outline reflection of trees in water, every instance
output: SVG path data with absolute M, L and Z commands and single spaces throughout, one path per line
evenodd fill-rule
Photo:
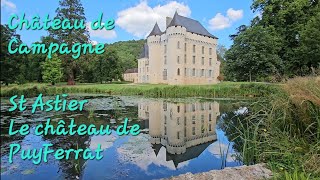
M 10 123 L 3 125 L 0 126 L 1 138 L 1 157 L 9 154 L 10 148 L 10 144 L 15 143 L 20 144 L 22 140 L 23 140 L 25 136 L 21 136 L 20 134 L 12 135 L 14 136 L 9 136 L 9 127 Z M 20 124 L 14 125 L 14 129 L 18 129 L 23 125 L 22 123 Z
M 251 151 L 255 151 L 254 143 L 259 142 L 261 142 L 253 137 L 255 136 L 254 132 L 257 132 L 253 129 L 257 127 L 256 125 L 259 124 L 258 119 L 248 119 L 248 113 L 231 112 L 227 112 L 221 116 L 222 118 L 218 125 L 225 133 L 225 134 L 228 138 L 228 140 L 234 142 L 233 147 L 237 152 L 239 152 L 237 155 L 237 160 L 241 161 L 248 165 L 250 164 L 254 164 L 257 158 L 252 156 L 254 153 Z
M 61 148 L 65 150 L 68 149 L 85 149 L 90 147 L 91 137 L 87 135 L 81 136 L 76 135 L 72 136 L 65 136 L 49 135 L 44 136 L 44 140 L 48 140 L 52 144 L 53 149 L 56 150 Z M 115 114 L 114 110 L 101 110 L 97 111 L 93 111 L 95 115 L 91 118 L 88 118 L 88 112 L 85 111 L 81 112 L 81 115 L 74 117 L 76 125 L 85 124 L 88 126 L 91 124 L 95 124 L 96 127 L 100 127 L 102 125 L 107 126 L 105 125 L 110 125 L 112 129 L 114 129 L 121 124 L 121 121 L 116 121 L 116 124 L 111 125 L 110 121 L 110 118 L 114 118 Z M 77 160 L 75 158 L 74 153 L 70 153 L 70 156 L 68 160 L 63 159 L 59 161 L 60 170 L 61 170 L 65 177 L 63 178 L 71 179 L 75 179 L 77 175 L 80 178 L 82 174 L 87 160 L 83 160 L 82 152 Z M 125 107 L 121 112 L 121 118 L 123 119 L 126 117 L 134 119 L 137 119 L 137 107 Z M 65 128 L 71 123 L 67 117 L 60 117 L 65 121 Z M 51 121 L 51 124 L 55 127 L 57 127 L 59 121 Z M 131 121 L 129 125 L 137 122 Z
M 69 149 L 85 149 L 89 147 L 90 143 L 90 136 L 86 135 L 81 136 L 77 135 L 69 136 L 46 135 L 42 137 L 45 138 L 43 139 L 51 142 L 49 143 L 53 144 L 52 148 L 55 150 L 62 149 L 66 150 Z M 76 179 L 76 176 L 81 177 L 82 171 L 83 171 L 86 160 L 84 160 L 82 156 L 84 154 L 80 153 L 79 155 L 79 159 L 75 159 L 75 154 L 70 152 L 70 156 L 68 160 L 64 159 L 60 160 L 59 163 L 60 169 L 64 175 L 66 179 Z M 84 124 L 89 125 L 90 123 L 86 117 L 84 116 L 77 116 L 74 121 L 78 124 Z M 65 128 L 66 127 L 70 124 L 70 121 L 66 119 L 63 120 L 66 122 Z M 51 124 L 55 127 L 57 127 L 57 122 L 51 121 Z
M 18 112 L 8 112 L 8 110 L 3 111 L 2 109 L 1 112 L 1 123 L 0 127 L 1 137 L 1 157 L 7 155 L 8 155 L 10 148 L 10 144 L 14 143 L 18 143 L 20 144 L 22 140 L 23 140 L 25 136 L 20 135 L 19 133 L 12 136 L 9 136 L 9 130 L 11 119 L 11 117 L 22 117 L 22 113 Z M 13 130 L 17 130 L 20 129 L 23 124 L 28 124 L 31 128 L 31 123 L 27 122 L 26 123 L 24 119 L 18 119 L 20 120 L 15 120 L 15 122 L 13 126 Z M 29 116 L 23 116 L 23 118 L 28 118 L 31 116 L 27 115 Z

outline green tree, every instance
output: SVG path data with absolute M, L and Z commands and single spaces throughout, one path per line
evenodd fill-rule
M 59 6 L 56 11 L 56 18 L 61 20 L 68 19 L 72 25 L 76 21 L 80 22 L 81 20 L 85 24 L 86 20 L 85 16 L 84 9 L 80 0 L 59 0 Z M 78 30 L 73 29 L 69 30 L 70 29 L 63 29 L 61 28 L 57 30 L 50 30 L 49 32 L 51 37 L 59 43 L 67 43 L 70 50 L 74 43 L 89 43 L 89 34 L 87 29 L 76 29 Z M 68 85 L 75 85 L 75 73 L 77 69 L 77 64 L 73 58 L 69 55 L 64 55 L 60 58 L 64 59 L 63 64 L 64 70 L 68 81 Z
M 285 73 L 289 76 L 302 75 L 306 75 L 311 72 L 312 64 L 308 63 L 309 59 L 301 58 L 301 53 L 307 53 L 305 52 L 297 51 L 301 45 L 300 40 L 301 32 L 307 28 L 306 23 L 316 15 L 320 11 L 319 6 L 319 0 L 274 0 L 270 1 L 262 0 L 254 0 L 252 5 L 252 9 L 256 12 L 262 12 L 262 17 L 258 24 L 264 27 L 273 26 L 280 37 L 283 41 L 281 48 L 281 50 L 278 54 L 284 63 L 285 67 Z M 320 61 L 318 56 L 318 61 Z
M 234 43 L 229 50 L 225 53 L 226 61 L 226 66 L 225 68 L 227 79 L 232 80 L 242 81 L 261 80 L 270 76 L 277 77 L 281 75 L 283 66 L 282 65 L 281 60 L 278 54 L 281 49 L 281 40 L 275 31 L 272 27 L 265 28 L 261 26 L 252 26 L 254 27 L 249 27 L 244 31 L 240 32 L 234 39 Z
M 94 70 L 93 75 L 96 82 L 100 82 L 101 83 L 106 82 L 110 82 L 114 80 L 118 80 L 122 78 L 122 75 L 121 70 L 119 66 L 119 58 L 116 52 L 114 51 L 110 51 L 109 49 L 109 51 L 101 55 L 97 55 L 94 62 Z
M 20 70 L 24 68 L 25 59 L 26 60 L 25 56 L 15 53 L 17 54 L 9 54 L 8 49 L 8 45 L 10 41 L 14 38 L 18 40 L 18 44 L 13 44 L 12 48 L 17 48 L 22 42 L 19 34 L 17 34 L 15 30 L 8 29 L 8 25 L 2 25 L 2 23 L 0 27 L 1 35 L 1 44 L 0 53 L 1 81 L 5 83 L 7 85 L 16 81 L 19 73 L 20 74 L 21 74 L 20 78 L 21 82 L 25 82 L 23 71 Z
M 59 82 L 63 75 L 62 70 L 62 63 L 61 61 L 56 54 L 54 54 L 51 59 L 47 58 L 46 58 L 45 62 L 43 62 L 41 66 L 42 68 L 42 77 L 44 81 L 45 82 L 52 83 L 50 84 L 55 85 L 55 83 Z
M 305 27 L 300 33 L 300 47 L 296 49 L 299 56 L 297 56 L 301 62 L 304 62 L 304 67 L 308 68 L 309 66 L 313 72 L 316 69 L 320 69 L 320 17 L 320 12 L 317 13 L 317 14 L 308 21 Z

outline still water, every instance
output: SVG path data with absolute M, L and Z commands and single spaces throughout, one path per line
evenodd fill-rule
M 224 123 L 224 115 L 230 111 L 239 111 L 239 107 L 229 107 L 228 102 L 197 99 L 148 99 L 135 97 L 85 96 L 73 95 L 72 99 L 88 99 L 89 103 L 85 106 L 85 110 L 80 112 L 46 112 L 39 112 L 31 115 L 29 111 L 8 113 L 9 103 L 5 98 L 1 102 L 1 179 L 131 179 L 156 179 L 169 177 L 189 172 L 196 173 L 217 169 L 242 165 L 236 158 L 237 152 L 233 149 L 234 143 L 229 141 L 225 133 L 218 125 Z M 16 128 L 27 122 L 33 129 L 37 124 L 45 122 L 50 117 L 53 122 L 57 122 L 61 119 L 67 121 L 73 117 L 78 124 L 112 125 L 113 129 L 112 135 L 100 136 L 55 136 L 51 135 L 37 136 L 32 132 L 25 136 L 8 136 L 10 119 L 16 119 Z M 89 148 L 93 151 L 101 144 L 103 159 L 99 161 L 95 160 L 55 160 L 54 156 L 49 156 L 48 162 L 35 165 L 30 160 L 21 160 L 20 156 L 15 156 L 12 164 L 8 163 L 9 147 L 13 143 L 20 144 L 22 149 L 42 148 L 42 144 L 49 143 L 54 145 L 52 149 Z M 137 136 L 118 136 L 114 131 L 123 121 L 125 117 L 129 119 L 129 125 L 140 124 L 141 133 Z M 31 109 L 32 101 L 29 100 L 27 109 Z

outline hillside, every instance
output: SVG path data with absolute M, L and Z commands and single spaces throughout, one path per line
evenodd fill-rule
M 116 51 L 117 55 L 118 54 L 120 62 L 120 66 L 121 66 L 123 71 L 127 70 L 125 69 L 133 68 L 137 67 L 137 59 L 140 54 L 142 48 L 144 43 L 145 43 L 145 40 L 132 40 L 128 41 L 122 41 L 116 42 L 112 44 L 108 44 L 106 45 L 107 49 Z

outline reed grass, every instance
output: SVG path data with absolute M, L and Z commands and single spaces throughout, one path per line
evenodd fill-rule
M 228 135 L 237 145 L 235 148 L 240 152 L 238 158 L 248 165 L 263 162 L 268 163 L 269 167 L 275 172 L 275 178 L 280 177 L 288 179 L 312 179 L 320 177 L 320 140 L 319 136 L 320 126 L 320 103 L 319 82 L 318 77 L 311 77 L 309 78 L 299 78 L 291 80 L 283 87 L 285 93 L 276 93 L 263 100 L 251 104 L 248 113 L 240 115 L 234 114 L 229 117 L 228 123 L 224 128 Z

